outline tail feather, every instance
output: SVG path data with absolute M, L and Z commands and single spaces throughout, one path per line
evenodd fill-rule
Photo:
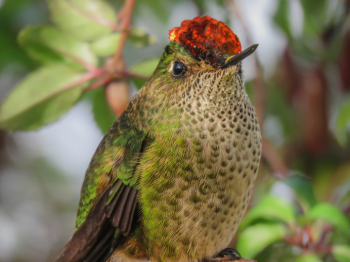
M 118 190 L 114 192 L 114 196 L 109 200 L 111 187 L 106 188 L 101 194 L 100 198 L 91 209 L 85 221 L 76 231 L 71 239 L 65 246 L 61 254 L 54 262 L 102 262 L 107 261 L 109 257 L 120 244 L 129 234 L 131 230 L 133 221 L 137 221 L 134 217 L 137 201 L 137 190 L 117 181 L 114 185 L 118 185 Z

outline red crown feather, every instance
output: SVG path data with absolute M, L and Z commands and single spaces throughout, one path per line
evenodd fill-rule
M 239 39 L 226 24 L 210 17 L 211 16 L 206 16 L 202 17 L 197 17 L 191 20 L 187 20 L 183 21 L 180 27 L 176 27 L 169 31 L 169 38 L 171 42 L 175 41 L 180 43 L 196 57 L 204 59 L 213 64 L 217 63 L 219 59 L 225 55 L 234 55 L 242 51 Z

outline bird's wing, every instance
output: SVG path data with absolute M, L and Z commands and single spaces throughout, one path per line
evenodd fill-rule
M 103 261 L 118 244 L 121 239 L 129 234 L 133 220 L 137 201 L 137 184 L 138 178 L 135 174 L 135 169 L 139 161 L 141 155 L 145 147 L 147 134 L 143 131 L 137 129 L 130 124 L 126 116 L 122 115 L 110 129 L 101 142 L 94 155 L 87 170 L 81 192 L 81 197 L 78 211 L 76 231 L 71 239 L 66 245 L 55 262 Z

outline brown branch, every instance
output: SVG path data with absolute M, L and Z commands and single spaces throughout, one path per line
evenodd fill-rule
M 109 74 L 103 74 L 94 82 L 84 90 L 84 92 L 93 90 L 98 88 L 102 86 L 104 86 L 109 83 L 113 80 L 113 76 Z
M 113 63 L 116 68 L 118 64 L 121 59 L 123 50 L 128 36 L 129 34 L 129 29 L 131 22 L 131 18 L 133 9 L 135 2 L 135 0 L 126 0 L 124 5 L 122 9 L 122 17 L 123 21 L 121 25 L 121 36 L 118 48 L 115 54 L 114 53 Z
M 117 71 L 116 73 L 128 78 L 134 78 L 143 80 L 147 80 L 150 78 L 148 77 L 147 77 L 140 75 L 128 72 L 124 71 L 126 72 L 121 72 Z
M 317 244 L 313 243 L 312 237 L 310 228 L 303 228 L 303 230 L 302 231 L 295 234 L 294 235 L 285 237 L 284 240 L 285 242 L 291 245 L 296 246 L 306 251 L 312 251 L 318 253 L 324 254 L 328 254 L 332 253 L 332 251 L 333 247 L 328 245 L 323 245 L 322 243 L 318 242 Z M 307 234 L 308 238 L 307 239 L 305 243 L 304 241 L 304 234 Z
M 117 21 L 120 22 L 125 16 L 125 5 L 118 11 L 117 16 Z
M 106 74 L 107 71 L 104 68 L 103 74 L 100 75 L 98 79 L 94 82 L 87 88 L 84 91 L 84 92 L 93 90 L 102 86 L 104 86 L 112 82 L 114 78 L 115 77 L 111 74 Z M 144 80 L 148 80 L 149 78 L 141 75 L 135 74 L 129 72 L 123 71 L 117 71 L 114 73 L 125 78 L 134 78 Z
M 95 71 L 89 72 L 85 74 L 79 79 L 71 84 L 62 89 L 59 90 L 61 91 L 65 91 L 79 85 L 91 80 L 98 77 L 104 73 L 106 71 L 103 69 L 96 69 Z

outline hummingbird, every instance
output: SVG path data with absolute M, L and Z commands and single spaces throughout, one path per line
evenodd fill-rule
M 242 51 L 240 40 L 227 25 L 208 16 L 183 21 L 180 26 L 169 31 L 170 43 L 166 46 L 159 63 L 152 76 L 130 102 L 125 110 L 110 128 L 100 143 L 88 167 L 82 187 L 75 232 L 55 262 L 113 262 L 124 261 L 185 262 L 204 261 L 213 257 L 229 254 L 232 259 L 239 257 L 239 253 L 227 247 L 234 236 L 251 198 L 261 156 L 261 135 L 257 117 L 244 87 L 242 60 L 254 52 L 258 45 L 253 45 Z

